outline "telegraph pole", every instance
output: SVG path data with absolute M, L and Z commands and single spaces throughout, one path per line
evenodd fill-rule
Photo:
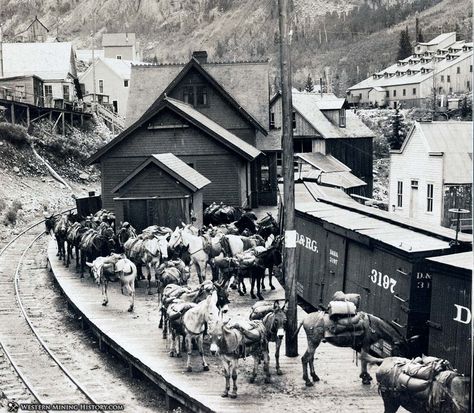
M 286 352 L 287 357 L 294 357 L 298 355 L 298 349 L 296 332 L 297 324 L 296 284 L 295 263 L 296 234 L 295 227 L 295 212 L 294 170 L 293 135 L 292 118 L 291 71 L 288 17 L 288 0 L 279 0 L 280 49 L 281 78 L 282 94 L 282 138 L 284 193 L 284 232 L 285 236 L 284 251 L 284 273 L 286 298 L 288 302 L 287 313 Z
M 3 77 L 4 75 L 3 62 L 3 25 L 4 24 L 0 23 L 0 77 Z

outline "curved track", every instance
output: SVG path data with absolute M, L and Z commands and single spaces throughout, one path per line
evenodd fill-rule
M 71 374 L 63 364 L 58 356 L 52 352 L 35 327 L 33 322 L 34 310 L 29 305 L 31 297 L 34 292 L 26 288 L 22 289 L 19 280 L 22 273 L 22 278 L 26 278 L 29 269 L 27 257 L 30 250 L 44 234 L 44 220 L 30 226 L 10 241 L 0 252 L 0 351 L 5 357 L 0 358 L 0 376 L 4 393 L 7 399 L 18 402 L 47 404 L 51 403 L 98 404 L 83 385 Z

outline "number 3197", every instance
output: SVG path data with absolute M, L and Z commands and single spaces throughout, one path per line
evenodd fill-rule
M 370 278 L 373 283 L 385 289 L 390 290 L 391 293 L 395 293 L 394 288 L 397 282 L 396 280 L 392 278 L 385 274 L 385 275 L 381 273 L 381 272 L 374 269 L 371 271 L 371 275 Z

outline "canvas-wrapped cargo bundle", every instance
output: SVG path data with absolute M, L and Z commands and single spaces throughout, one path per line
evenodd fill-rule
M 355 304 L 353 302 L 349 301 L 331 301 L 329 304 L 328 308 L 328 312 L 331 318 L 332 318 L 343 315 L 354 315 L 357 313 L 357 309 Z
M 336 291 L 333 296 L 332 301 L 348 301 L 353 303 L 356 307 L 356 309 L 359 309 L 361 298 L 360 294 L 351 293 L 347 293 L 347 294 L 341 291 Z
M 251 314 L 249 315 L 249 319 L 252 320 L 262 320 L 268 313 L 272 312 L 274 307 L 274 303 L 269 301 L 259 301 L 252 306 Z
M 245 268 L 248 267 L 255 265 L 256 258 L 254 254 L 252 252 L 248 251 L 249 252 L 244 252 L 238 255 L 237 257 L 241 266 Z
M 179 318 L 187 311 L 191 308 L 195 307 L 196 305 L 195 303 L 183 302 L 179 302 L 181 303 L 176 303 L 169 306 L 167 310 L 167 314 L 170 321 L 171 321 L 175 320 Z
M 333 325 L 329 329 L 332 334 L 337 335 L 347 333 L 349 334 L 359 332 L 363 332 L 365 325 L 364 320 L 359 316 L 361 315 L 355 314 L 357 315 L 341 318 L 333 321 Z

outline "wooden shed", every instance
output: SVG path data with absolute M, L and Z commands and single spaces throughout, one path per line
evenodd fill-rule
M 472 280 L 473 256 L 472 251 L 446 256 L 435 257 L 428 259 L 428 267 L 432 276 L 431 313 L 428 321 L 429 331 L 429 350 L 428 354 L 449 360 L 458 371 L 467 375 L 471 375 L 472 363 Z
M 471 239 L 463 233 L 461 246 L 451 247 L 456 233 L 443 228 L 416 227 L 414 222 L 390 219 L 390 214 L 361 205 L 349 199 L 324 198 L 319 195 L 313 198 L 313 183 L 299 184 L 296 215 L 297 247 L 296 251 L 297 273 L 297 290 L 300 297 L 314 307 L 326 306 L 334 293 L 339 290 L 360 294 L 362 298 L 362 310 L 376 315 L 392 323 L 407 337 L 420 334 L 424 339 L 419 351 L 427 351 L 428 333 L 426 322 L 430 317 L 431 277 L 428 267 L 427 257 L 439 256 L 472 249 Z
M 144 161 L 112 189 L 117 223 L 128 221 L 139 231 L 153 224 L 174 228 L 182 223 L 191 223 L 191 217 L 196 217 L 196 225 L 203 226 L 203 188 L 212 182 L 170 152 L 162 154 L 154 154 Z

